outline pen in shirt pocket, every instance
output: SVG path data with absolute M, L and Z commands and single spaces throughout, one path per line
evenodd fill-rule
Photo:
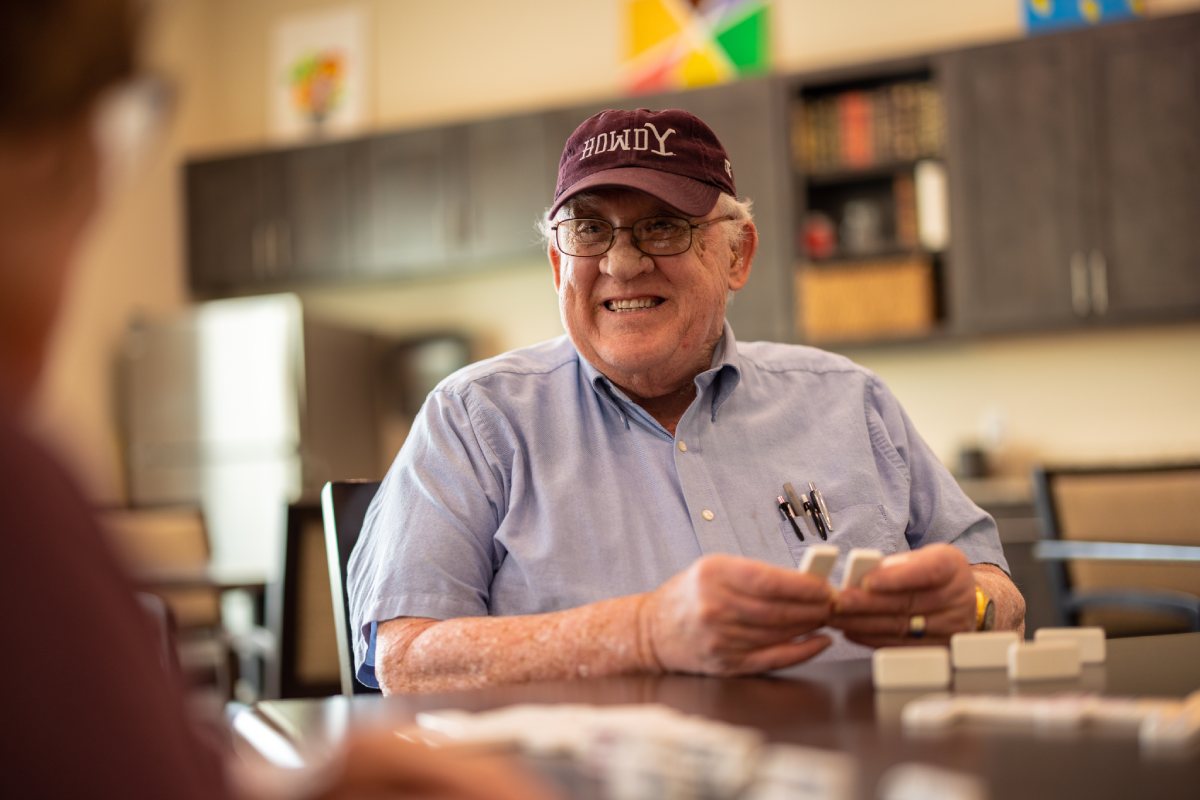
M 812 519 L 818 534 L 822 540 L 827 540 L 829 534 L 833 532 L 833 524 L 822 494 L 816 487 L 814 482 L 808 482 L 809 492 L 802 498 L 795 490 L 791 483 L 784 483 L 783 487 L 788 501 L 793 510 L 800 508 Z M 794 521 L 792 527 L 796 527 Z

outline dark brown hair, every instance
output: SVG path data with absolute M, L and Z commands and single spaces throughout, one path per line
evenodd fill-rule
M 0 131 L 15 133 L 34 130 L 66 121 L 86 111 L 94 100 L 107 88 L 134 75 L 136 68 L 136 44 L 141 22 L 141 0 L 3 0 L 0 4 Z

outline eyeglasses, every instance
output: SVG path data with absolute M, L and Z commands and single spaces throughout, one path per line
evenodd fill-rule
M 614 226 L 606 220 L 589 218 L 574 218 L 562 220 L 551 227 L 556 232 L 556 243 L 559 250 L 567 255 L 579 257 L 592 257 L 602 255 L 610 250 L 616 239 L 617 231 L 630 229 L 634 246 L 642 253 L 652 256 L 668 256 L 682 253 L 690 248 L 692 241 L 692 231 L 715 223 L 733 220 L 731 215 L 693 224 L 683 217 L 657 216 L 637 220 L 630 226 Z
M 94 136 L 101 155 L 106 185 L 119 185 L 124 183 L 150 154 L 153 148 L 161 142 L 175 104 L 175 87 L 167 79 L 152 75 L 137 77 L 106 92 L 99 100 L 93 116 Z

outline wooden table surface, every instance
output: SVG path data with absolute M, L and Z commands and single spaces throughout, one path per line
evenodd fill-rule
M 832 749 L 852 754 L 861 766 L 860 781 L 865 797 L 872 797 L 880 774 L 896 763 L 916 762 L 973 773 L 983 778 L 991 798 L 1200 798 L 1200 757 L 1173 760 L 1151 759 L 1141 754 L 1135 736 L 1089 731 L 1053 738 L 1031 732 L 963 728 L 938 739 L 914 738 L 899 729 L 899 712 L 906 702 L 929 692 L 875 692 L 869 660 L 797 666 L 782 676 L 724 679 L 682 675 L 601 679 L 520 685 L 465 692 L 391 697 L 370 696 L 260 702 L 248 712 L 256 723 L 241 730 L 244 743 L 266 752 L 273 737 L 297 745 L 303 752 L 320 753 L 335 745 L 351 725 L 403 727 L 411 724 L 418 711 L 452 708 L 479 711 L 520 703 L 661 703 L 681 711 L 760 730 L 769 741 Z M 1010 685 L 1002 670 L 955 672 L 955 693 L 1020 694 L 1086 692 L 1114 696 L 1180 698 L 1200 689 L 1200 632 L 1175 635 L 1109 640 L 1106 664 L 1087 667 L 1079 680 Z M 595 796 L 573 785 L 572 796 Z

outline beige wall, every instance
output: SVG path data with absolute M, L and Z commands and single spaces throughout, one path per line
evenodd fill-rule
M 490 0 L 162 0 L 152 59 L 180 78 L 186 92 L 170 143 L 147 168 L 136 186 L 106 212 L 86 253 L 43 394 L 42 421 L 78 463 L 96 496 L 119 500 L 122 491 L 110 397 L 109 362 L 121 330 L 131 314 L 158 314 L 187 302 L 182 275 L 178 167 L 181 155 L 269 143 L 266 99 L 269 31 L 278 17 L 297 10 L 352 5 L 365 9 L 372 19 L 369 128 L 401 127 L 553 105 L 619 92 L 620 3 L 614 1 Z M 1200 324 L 865 351 L 852 354 L 889 381 L 935 449 L 949 460 L 960 443 L 983 437 L 1006 448 L 1007 464 L 1023 463 L 1031 454 L 1066 459 L 1200 455 Z M 775 0 L 774 49 L 780 70 L 809 69 L 1022 35 L 1018 0 L 923 0 L 901 4 L 887 0 Z M 471 279 L 306 292 L 306 302 L 321 313 L 400 333 L 455 326 L 476 334 L 489 353 L 561 333 L 547 268 L 530 262 Z M 1200 8 L 1200 0 L 1161 0 L 1148 3 L 1153 14 Z

